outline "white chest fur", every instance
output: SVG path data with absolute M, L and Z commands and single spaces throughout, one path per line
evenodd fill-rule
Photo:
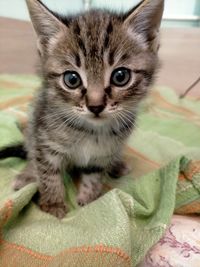
M 117 152 L 119 150 L 119 146 L 116 145 L 116 140 L 110 137 L 106 136 L 102 136 L 97 138 L 96 136 L 91 136 L 91 138 L 84 138 L 80 141 L 74 145 L 72 147 L 70 153 L 71 151 L 71 158 L 74 164 L 78 166 L 86 166 L 90 164 L 93 164 L 103 166 L 107 165 L 108 163 Z

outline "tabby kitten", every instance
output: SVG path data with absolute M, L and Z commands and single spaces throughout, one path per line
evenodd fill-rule
M 38 181 L 40 195 L 39 204 L 41 209 L 59 218 L 63 218 L 68 210 L 65 201 L 65 190 L 62 178 L 63 170 L 79 175 L 81 179 L 77 200 L 79 205 L 84 205 L 96 199 L 101 195 L 102 187 L 102 177 L 107 173 L 115 177 L 125 175 L 127 168 L 122 157 L 122 150 L 125 142 L 133 130 L 139 103 L 146 96 L 149 87 L 153 82 L 158 63 L 157 53 L 159 44 L 158 37 L 159 28 L 163 11 L 164 0 L 144 0 L 126 14 L 120 14 L 103 10 L 94 10 L 74 16 L 66 17 L 57 14 L 51 11 L 40 0 L 26 0 L 34 28 L 38 38 L 38 47 L 41 64 L 41 73 L 43 84 L 35 99 L 26 138 L 26 150 L 28 154 L 28 164 L 25 169 L 16 179 L 14 183 L 14 189 L 18 190 L 32 181 Z

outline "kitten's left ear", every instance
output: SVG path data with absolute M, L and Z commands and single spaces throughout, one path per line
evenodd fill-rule
M 125 13 L 124 20 L 124 25 L 129 28 L 132 32 L 137 33 L 143 35 L 143 36 L 149 45 L 151 49 L 155 52 L 157 52 L 159 44 L 159 40 L 158 34 L 159 36 L 159 30 L 163 13 L 164 5 L 164 0 L 143 0 L 135 7 L 126 14 Z

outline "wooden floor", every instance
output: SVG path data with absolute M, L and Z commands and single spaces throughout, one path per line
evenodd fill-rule
M 183 92 L 192 82 L 200 76 L 200 28 L 182 29 L 164 28 L 166 29 L 162 29 L 162 43 L 160 51 L 160 55 L 162 63 L 162 67 L 156 84 L 169 86 L 174 88 L 179 93 Z M 28 22 L 11 19 L 3 18 L 0 17 L 0 73 L 35 73 L 36 55 L 35 36 L 30 23 Z M 196 95 L 200 96 L 200 85 L 199 83 L 191 93 L 191 95 Z

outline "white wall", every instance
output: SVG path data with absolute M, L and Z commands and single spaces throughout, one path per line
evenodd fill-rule
M 188 18 L 195 15 L 200 17 L 200 0 L 165 0 L 165 8 L 164 17 L 188 17 Z M 29 18 L 25 2 L 25 0 L 0 0 L 0 16 L 2 16 L 21 19 L 28 20 Z M 71 13 L 83 10 L 83 0 L 43 0 L 46 5 L 51 9 L 63 13 Z M 140 0 L 91 0 L 92 6 L 99 7 L 105 7 L 110 8 L 116 10 L 127 10 L 135 5 Z M 185 25 L 195 25 L 195 22 L 189 21 L 183 21 L 182 24 Z M 177 22 L 172 21 L 172 25 L 178 25 Z
M 15 19 L 29 20 L 29 17 L 26 5 L 25 0 L 0 0 L 0 16 L 6 17 L 17 18 Z M 83 1 L 81 0 L 43 0 L 43 1 L 50 9 L 63 13 L 67 13 L 65 12 L 71 13 L 79 11 L 84 8 L 83 7 Z
M 29 19 L 28 13 L 26 7 L 25 1 L 21 0 L 0 0 L 0 16 L 7 17 L 22 19 L 26 19 L 25 20 Z

